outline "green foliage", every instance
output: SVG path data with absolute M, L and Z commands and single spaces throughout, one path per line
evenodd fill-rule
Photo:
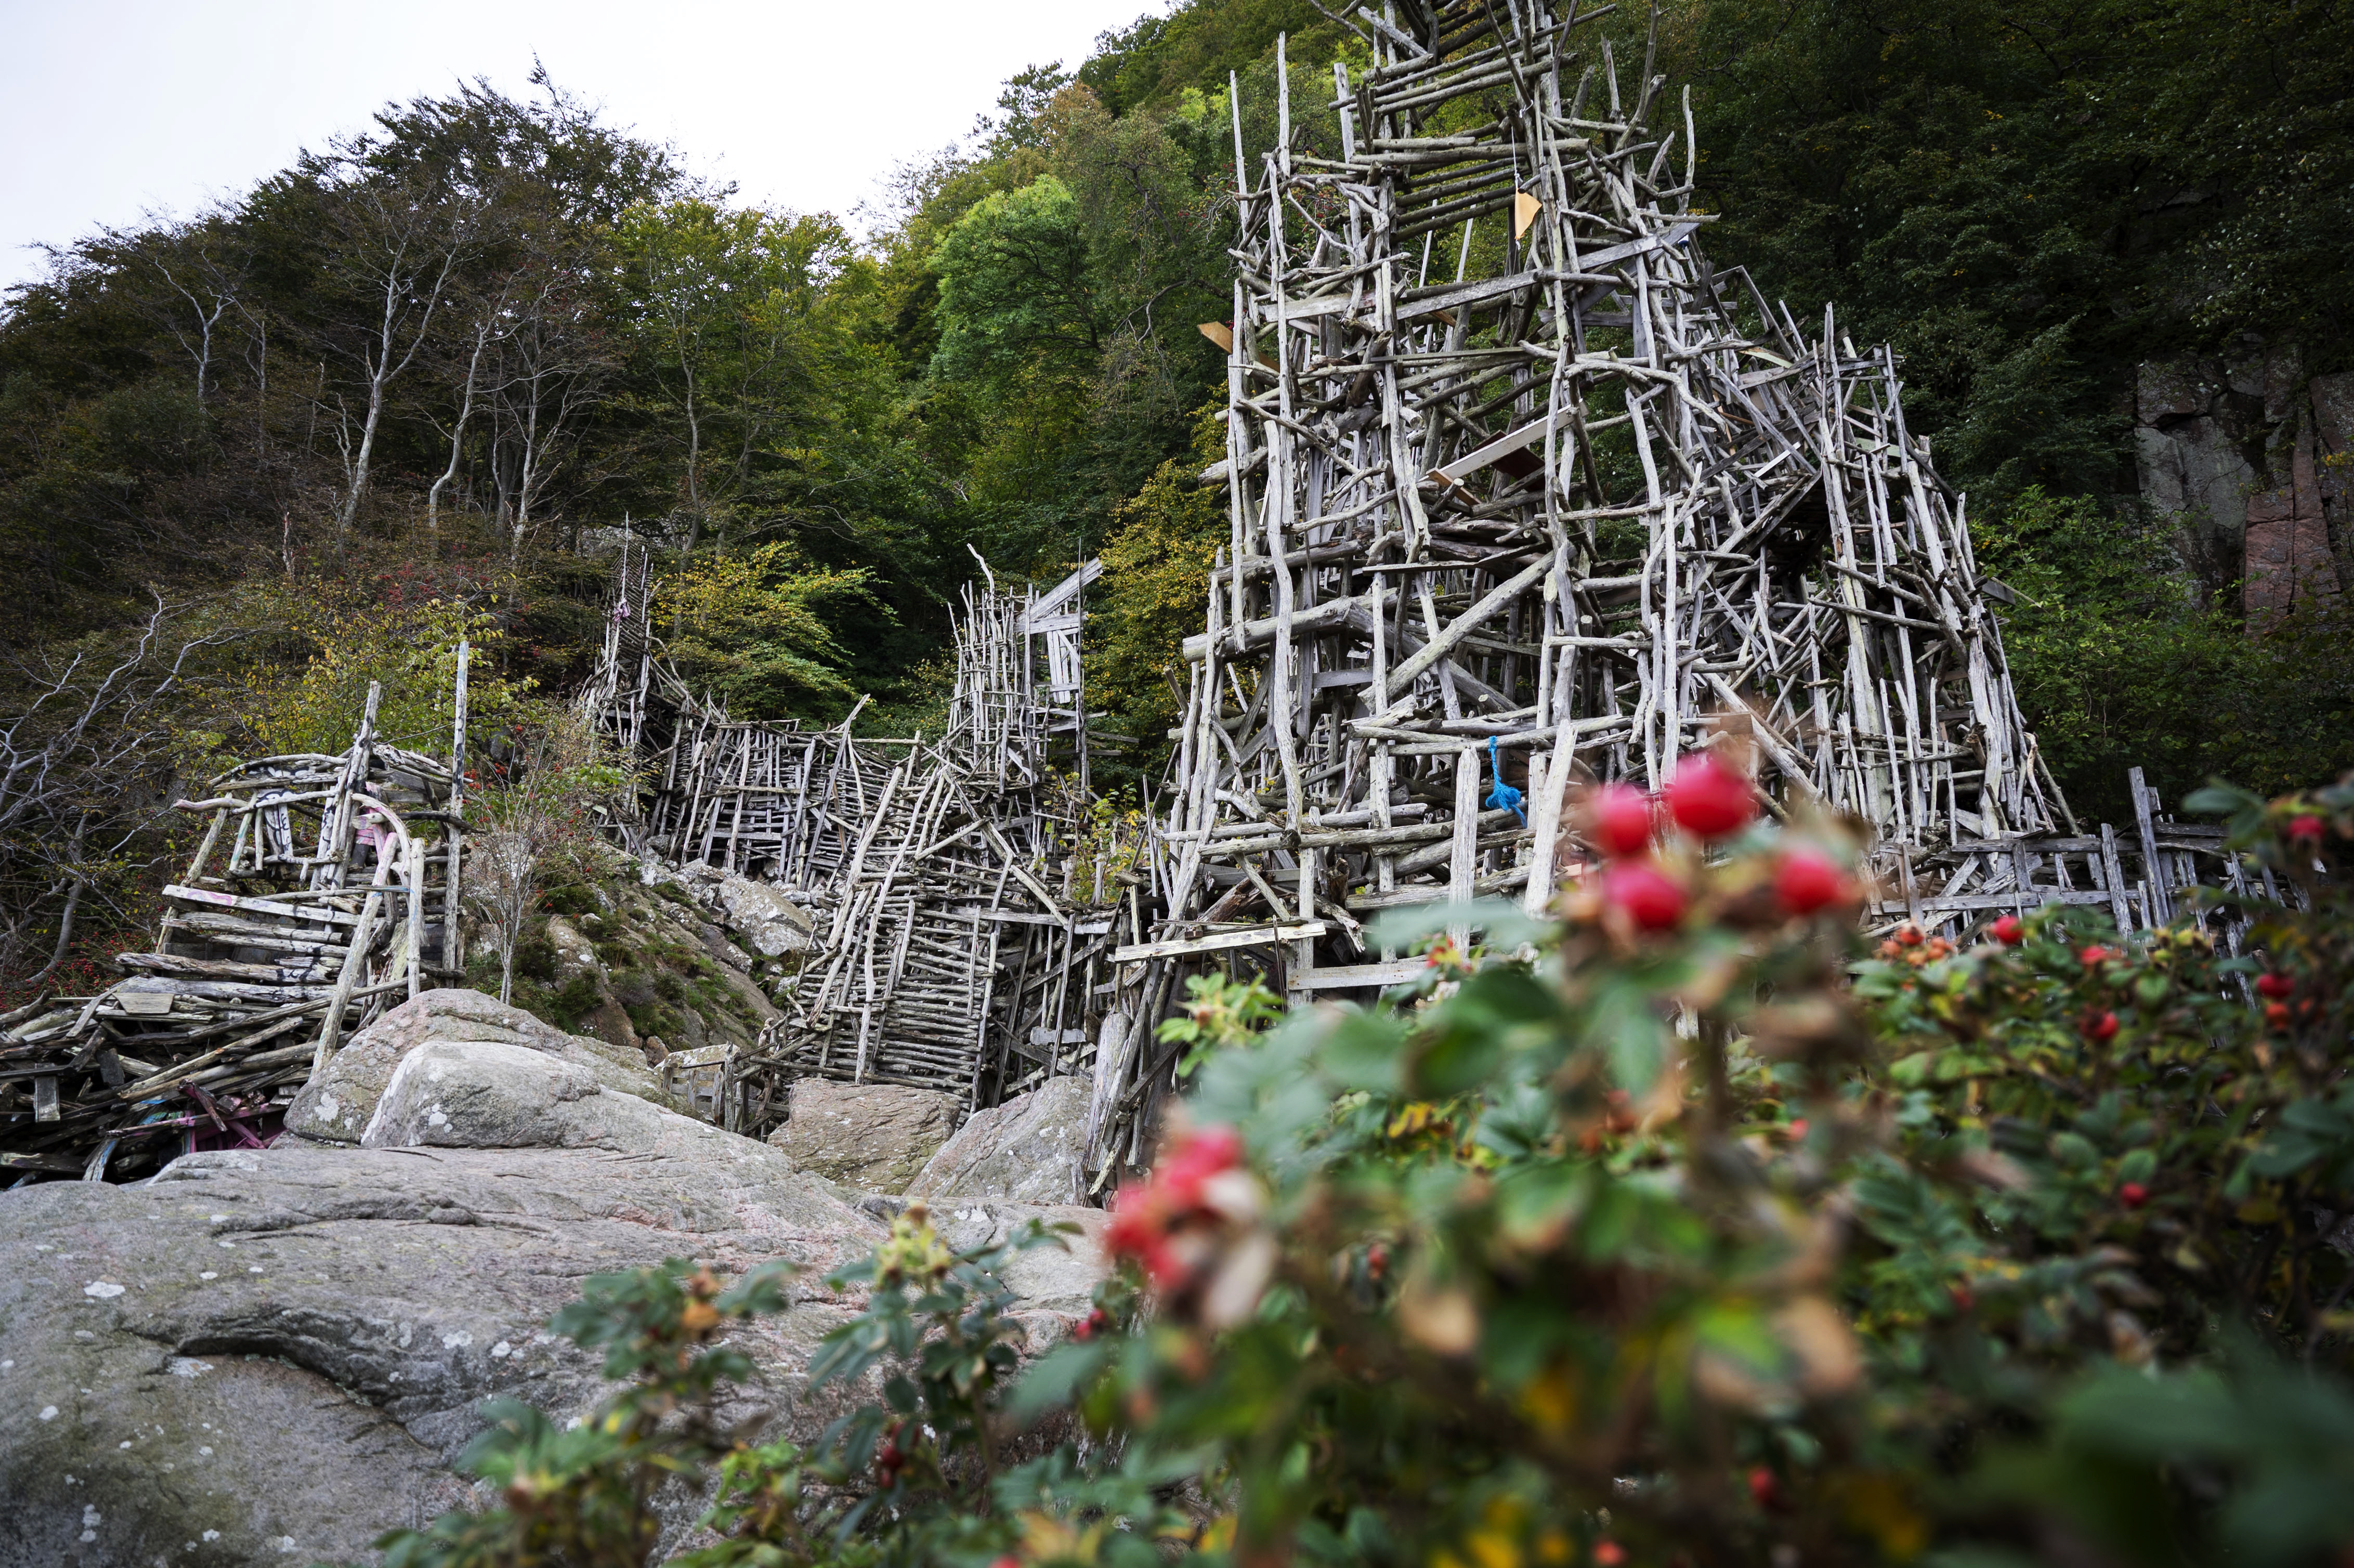
M 1087 264 L 1087 237 L 1079 223 L 1076 200 L 1059 178 L 1049 174 L 1015 191 L 991 193 L 957 220 L 933 252 L 932 264 L 940 280 L 941 346 L 934 361 L 935 373 L 1002 387 L 1029 375 L 1076 366 L 1084 373 L 1100 349 L 1099 329 Z
M 1198 0 L 1193 4 L 1172 8 L 1167 16 L 1144 15 L 1126 31 L 1108 31 L 1097 38 L 1094 54 L 1079 69 L 1078 79 L 1095 91 L 1111 112 L 1125 115 L 1136 108 L 1165 108 L 1187 90 L 1206 91 L 1223 84 L 1229 70 L 1246 70 L 1270 55 L 1278 34 L 1289 33 L 1293 59 L 1328 58 L 1339 31 L 1327 23 L 1329 14 L 1299 0 Z
M 809 1448 L 723 1426 L 719 1413 L 731 1386 L 750 1381 L 755 1367 L 725 1336 L 731 1322 L 786 1309 L 792 1265 L 770 1262 L 729 1283 L 682 1259 L 655 1269 L 596 1277 L 551 1326 L 585 1348 L 604 1350 L 604 1375 L 624 1385 L 578 1426 L 559 1430 L 529 1405 L 499 1400 L 485 1408 L 493 1424 L 461 1463 L 495 1490 L 504 1506 L 443 1517 L 424 1531 L 395 1531 L 381 1540 L 387 1568 L 519 1568 L 542 1563 L 642 1565 L 660 1538 L 656 1495 L 684 1489 L 707 1504 L 696 1524 L 716 1541 L 673 1560 L 683 1568 L 782 1568 L 790 1563 L 915 1564 L 987 1560 L 1013 1542 L 1012 1525 L 987 1516 L 993 1495 L 1033 1499 L 1073 1476 L 1066 1456 L 1002 1470 L 998 1405 L 1023 1330 L 1005 1314 L 1015 1299 L 997 1274 L 1019 1250 L 1064 1243 L 1037 1222 L 1012 1243 L 954 1254 L 944 1247 L 921 1204 L 911 1205 L 871 1258 L 828 1278 L 832 1289 L 866 1288 L 866 1309 L 825 1337 L 811 1369 L 811 1388 L 880 1383 L 882 1403 L 855 1404 Z M 1150 1499 L 1112 1482 L 1129 1517 L 1150 1516 Z
M 2139 361 L 2233 345 L 2236 334 L 2301 345 L 2309 369 L 2337 368 L 2354 348 L 2344 304 L 2354 204 L 2348 196 L 2354 17 L 2327 0 L 2254 7 L 2233 0 L 2039 0 L 2028 5 L 1817 0 L 1786 6 L 1744 0 L 1685 0 L 1664 9 L 1660 58 L 1672 76 L 1693 82 L 1702 150 L 1701 200 L 1724 215 L 1712 247 L 1723 262 L 1743 261 L 1807 323 L 1832 301 L 1858 344 L 1890 339 L 1905 360 L 1910 422 L 1938 436 L 1940 464 L 1986 507 L 2038 482 L 2060 493 L 2115 492 L 2124 458 L 2115 399 Z
M 2351 1271 L 2334 1227 L 2354 916 L 2341 890 L 2302 873 L 2314 913 L 2259 912 L 2274 1012 L 2249 1005 L 2250 960 L 2226 959 L 2187 926 L 2142 947 L 2092 950 L 2099 924 L 2047 913 L 2016 948 L 1891 939 L 1841 988 L 1847 938 L 1838 923 L 1778 922 L 1758 899 L 1774 846 L 1760 837 L 1718 869 L 1682 871 L 1697 911 L 1675 937 L 1634 938 L 1585 892 L 1532 960 L 1437 959 L 1412 1012 L 1314 1015 L 1211 1061 L 1189 1106 L 1191 1123 L 1238 1129 L 1263 1195 L 1219 1198 L 1182 1136 L 1125 1238 L 1161 1287 L 1161 1325 L 1078 1387 L 1079 1404 L 1139 1451 L 1202 1455 L 1245 1552 L 1301 1551 L 1320 1560 L 1476 1563 L 1762 1561 L 1785 1545 L 1817 1562 L 1907 1561 L 1927 1549 L 2009 1552 L 2060 1530 L 2123 1563 L 2306 1563 L 2354 1532 L 2344 1467 Z M 2257 811 L 2238 846 L 2296 871 L 2284 831 L 2308 817 L 2338 846 L 2354 837 L 2353 788 Z M 1213 1316 L 1219 1281 L 1257 1267 L 1256 1308 Z
M 890 611 L 875 600 L 872 569 L 814 567 L 790 544 L 773 543 L 740 555 L 708 554 L 691 559 L 661 584 L 655 601 L 656 623 L 683 674 L 719 694 L 739 719 L 838 718 L 857 698 L 845 670 L 848 660 L 838 627 L 890 620 Z
M 1156 1037 L 1161 1044 L 1182 1044 L 1189 1047 L 1175 1069 L 1181 1078 L 1189 1076 L 1215 1052 L 1239 1045 L 1282 1016 L 1282 1001 L 1257 977 L 1240 982 L 1215 972 L 1187 978 L 1184 1011 L 1160 1022 Z
M 628 318 L 644 361 L 645 377 L 632 403 L 663 440 L 686 550 L 693 552 L 707 526 L 752 524 L 798 500 L 811 483 L 840 483 L 832 450 L 843 443 L 839 417 L 859 406 L 854 387 L 870 375 L 869 357 L 856 345 L 855 275 L 863 271 L 847 232 L 831 217 L 777 215 L 693 198 L 631 209 L 614 231 L 618 263 L 624 270 Z
M 2207 602 L 2177 557 L 2168 531 L 2088 498 L 2058 498 L 2031 486 L 1992 522 L 1979 521 L 1972 529 L 1980 567 L 2009 583 L 2020 599 L 2005 615 L 2004 641 L 2020 699 L 2070 803 L 2086 820 L 2130 820 L 2123 782 L 2128 767 L 2144 766 L 2168 799 L 2179 799 L 2208 778 L 2231 773 L 2271 792 L 2354 768 L 2354 640 L 2341 607 L 2310 602 L 2253 635 L 2223 606 Z
M 252 641 L 228 716 L 237 728 L 223 739 L 238 755 L 335 754 L 347 747 L 371 684 L 381 688 L 376 734 L 394 744 L 447 757 L 451 739 L 456 665 L 461 641 L 471 642 L 469 696 L 470 739 L 476 747 L 540 705 L 528 680 L 509 680 L 499 669 L 505 639 L 497 617 L 458 601 L 382 602 L 330 582 L 281 584 L 264 578 L 249 585 L 221 619 L 268 625 L 268 641 Z
M 1112 728 L 1140 742 L 1140 755 L 1130 763 L 1148 775 L 1169 751 L 1167 735 L 1182 720 L 1183 640 L 1201 629 L 1212 567 L 1230 532 L 1224 490 L 1198 483 L 1200 471 L 1224 457 L 1223 402 L 1199 411 L 1192 455 L 1163 463 L 1133 499 L 1119 506 L 1115 530 L 1100 551 L 1105 571 L 1090 596 L 1086 671 L 1090 703 L 1103 705 Z
M 735 1312 L 782 1305 L 771 1270 L 728 1289 L 685 1266 L 599 1280 L 558 1327 L 608 1351 L 608 1375 L 637 1380 L 576 1435 L 510 1409 L 472 1460 L 508 1505 L 389 1541 L 395 1564 L 638 1561 L 652 1541 L 651 1489 L 668 1476 L 705 1490 L 710 1544 L 684 1563 L 1132 1564 L 1286 1560 L 1468 1568 L 1683 1562 L 2208 1564 L 2287 1568 L 2330 1560 L 2354 1532 L 2353 1264 L 2330 1238 L 2354 1192 L 2345 1049 L 2354 1017 L 2354 909 L 2338 880 L 2354 831 L 2353 784 L 2276 801 L 2218 789 L 2200 805 L 2232 814 L 2232 848 L 2297 885 L 2304 908 L 2247 905 L 2253 957 L 2227 958 L 2191 923 L 2124 944 L 2079 909 L 2044 910 L 2013 941 L 1956 948 L 1908 928 L 1863 953 L 1843 906 L 1791 916 L 1774 888 L 1791 836 L 1834 853 L 1836 824 L 1754 829 L 1711 856 L 1683 845 L 1657 862 L 1688 900 L 1677 928 L 1640 933 L 1597 887 L 1567 889 L 1556 926 L 1483 905 L 1437 916 L 1486 927 L 1494 950 L 1434 946 L 1427 973 L 1377 1011 L 1323 1008 L 1260 1031 L 1270 1000 L 1250 986 L 1197 985 L 1190 1026 L 1210 1052 L 1146 1186 L 1122 1193 L 1105 1243 L 1127 1266 L 1089 1318 L 1019 1376 L 1001 1251 L 952 1255 L 913 1205 L 869 1262 L 832 1282 L 870 1287 L 863 1315 L 827 1337 L 814 1379 L 878 1390 L 807 1451 L 711 1430 L 711 1394 L 743 1368 L 700 1346 Z

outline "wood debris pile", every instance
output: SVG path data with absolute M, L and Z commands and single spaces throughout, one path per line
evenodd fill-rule
M 285 1105 L 324 1056 L 384 1008 L 457 977 L 462 801 L 451 765 L 384 742 L 375 732 L 378 692 L 373 687 L 355 741 L 344 755 L 287 755 L 245 763 L 213 779 L 210 796 L 180 808 L 210 814 L 199 848 L 184 873 L 162 892 L 167 908 L 150 950 L 118 955 L 129 977 L 90 998 L 58 998 L 9 1017 L 0 1039 L 0 1105 L 18 1111 L 28 1096 L 32 1117 L 10 1122 L 0 1171 L 122 1178 L 192 1149 L 258 1144 L 274 1132 Z

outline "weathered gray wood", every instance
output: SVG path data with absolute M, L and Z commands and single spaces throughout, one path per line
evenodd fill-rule
M 1116 948 L 1109 957 L 1115 964 L 1139 963 L 1153 959 L 1193 956 L 1320 938 L 1328 932 L 1326 922 L 1282 922 L 1187 938 L 1171 938 Z

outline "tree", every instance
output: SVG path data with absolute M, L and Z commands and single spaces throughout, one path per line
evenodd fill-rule
M 161 223 L 138 234 L 111 229 L 74 248 L 77 259 L 85 264 L 112 270 L 159 287 L 141 296 L 141 307 L 157 322 L 191 361 L 197 399 L 202 402 L 211 390 L 220 323 L 233 311 L 245 312 L 249 273 L 253 266 L 254 238 L 237 225 L 232 213 L 216 212 L 185 223 Z
M 321 232 L 321 270 L 334 302 L 316 336 L 323 352 L 343 362 L 361 406 L 356 417 L 340 391 L 332 399 L 345 476 L 334 521 L 339 540 L 348 535 L 367 493 L 391 388 L 427 348 L 437 319 L 458 281 L 462 265 L 485 240 L 487 193 L 454 189 L 432 170 L 415 166 L 387 177 L 368 168 L 357 152 L 348 150 L 303 171 L 313 184 Z
M 514 959 L 548 877 L 558 863 L 587 853 L 596 842 L 594 815 L 599 809 L 624 798 L 633 786 L 628 772 L 615 762 L 595 727 L 579 715 L 561 709 L 530 725 L 517 724 L 483 779 L 470 781 L 465 898 L 483 920 L 501 965 L 500 1001 L 512 999 Z
M 1199 410 L 1193 450 L 1161 465 L 1133 499 L 1121 504 L 1101 551 L 1104 577 L 1090 596 L 1085 652 L 1088 701 L 1107 707 L 1112 729 L 1137 738 L 1140 750 L 1121 764 L 1151 778 L 1168 753 L 1167 735 L 1182 721 L 1186 667 L 1181 644 L 1199 629 L 1214 559 L 1230 536 L 1224 488 L 1199 483 L 1199 473 L 1225 455 L 1225 411 L 1222 398 Z
M 428 418 L 448 441 L 448 463 L 427 490 L 428 534 L 439 534 L 440 500 L 445 491 L 458 479 L 466 451 L 466 437 L 478 403 L 485 396 L 485 361 L 506 311 L 506 294 L 503 289 L 487 296 L 477 295 L 469 302 L 465 328 L 450 357 L 453 364 L 462 362 L 462 370 L 458 372 L 459 391 L 454 418 L 446 429 L 429 413 Z
M 873 595 L 874 572 L 865 568 L 834 570 L 813 567 L 787 542 L 761 546 L 745 555 L 705 554 L 661 585 L 656 608 L 670 652 L 685 675 L 719 692 L 737 718 L 833 717 L 851 706 L 858 694 L 844 673 L 849 659 L 836 626 L 863 621 L 869 639 L 891 618 Z
M 1048 375 L 1084 376 L 1094 369 L 1103 345 L 1086 233 L 1073 192 L 1059 178 L 1047 175 L 1015 191 L 993 193 L 976 205 L 942 237 L 931 263 L 940 281 L 941 344 L 933 365 L 937 376 L 1005 386 L 1034 369 Z
M 501 477 L 501 513 L 508 521 L 512 556 L 518 556 L 535 524 L 535 508 L 560 472 L 568 450 L 581 437 L 584 416 L 599 402 L 616 363 L 609 334 L 598 318 L 589 284 L 573 258 L 560 251 L 539 254 L 511 283 L 496 347 L 496 368 L 490 386 L 498 417 L 493 443 L 493 472 Z
M 1835 301 L 1856 344 L 1891 341 L 1906 360 L 1908 418 L 1935 436 L 1941 466 L 1981 514 L 2033 483 L 2060 495 L 2130 490 L 2118 403 L 2139 361 L 2233 349 L 2235 334 L 2300 344 L 2308 368 L 2340 368 L 2350 352 L 2348 260 L 2354 252 L 2354 15 L 2327 0 L 2252 6 L 2227 0 L 1819 0 L 1769 6 L 1735 0 L 1685 0 L 1663 8 L 1660 59 L 1672 76 L 1692 84 L 1702 157 L 1697 201 L 1724 215 L 1710 248 L 1719 265 L 1744 263 L 1804 322 Z
M 643 386 L 637 401 L 646 412 L 676 420 L 675 430 L 658 430 L 653 440 L 668 451 L 686 551 L 693 554 L 706 529 L 741 498 L 757 475 L 767 446 L 785 431 L 805 405 L 823 401 L 822 376 L 836 346 L 824 293 L 851 258 L 850 238 L 832 218 L 726 210 L 706 199 L 695 198 L 635 207 L 621 219 L 615 240 L 623 260 L 622 289 L 639 347 Z
M 31 648 L 10 656 L 5 672 L 11 714 L 0 722 L 0 976 L 16 976 L 41 934 L 49 935 L 48 960 L 16 983 L 36 986 L 66 960 L 87 903 L 105 903 L 163 854 L 162 847 L 143 841 L 169 810 L 176 705 L 191 659 L 233 634 L 184 632 L 183 619 L 157 595 L 144 621 L 128 639 L 93 637 L 68 652 Z

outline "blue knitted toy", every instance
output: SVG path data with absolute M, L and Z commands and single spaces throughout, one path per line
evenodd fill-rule
M 1502 776 L 1498 737 L 1491 736 L 1488 743 L 1493 777 L 1493 789 L 1484 803 L 1490 809 L 1511 810 L 1524 828 L 1528 823 L 1522 806 L 1523 796 L 1521 790 L 1505 783 Z

